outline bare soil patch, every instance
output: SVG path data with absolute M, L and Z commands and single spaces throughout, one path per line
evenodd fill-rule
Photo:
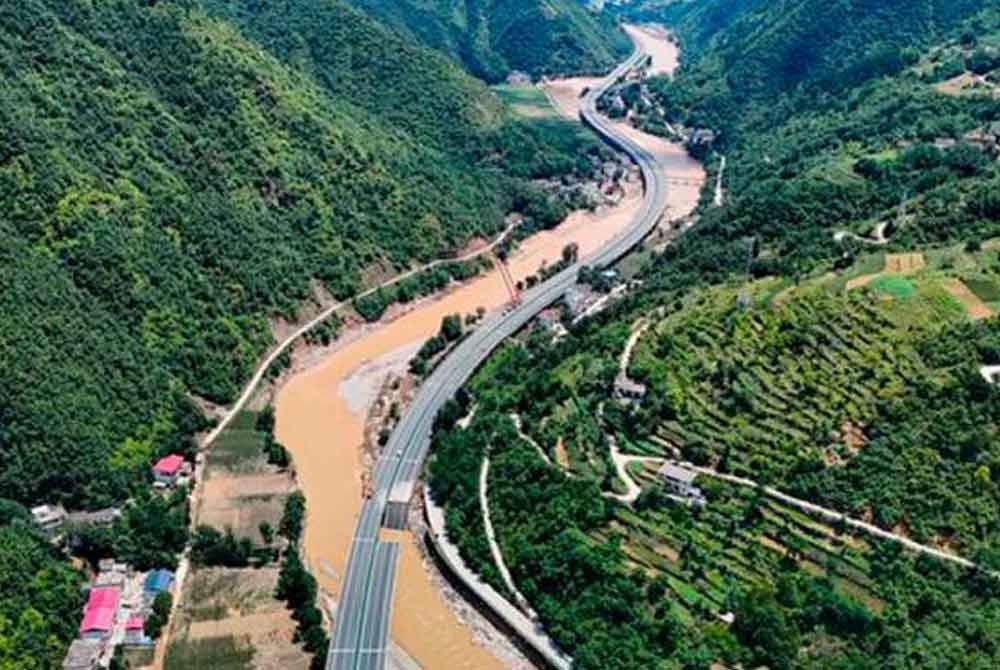
M 219 637 L 230 635 L 244 635 L 249 636 L 253 639 L 276 634 L 291 640 L 296 624 L 287 609 L 282 608 L 275 611 L 258 613 L 249 615 L 232 617 L 220 620 L 212 620 L 192 622 L 189 628 L 189 637 L 196 639 Z
M 938 83 L 934 87 L 938 92 L 946 95 L 959 97 L 979 94 L 984 95 L 991 95 L 996 98 L 1000 98 L 1000 88 L 989 81 L 984 76 L 966 72 L 951 79 Z
M 569 469 L 571 466 L 570 458 L 563 439 L 560 437 L 555 447 L 555 453 L 558 464 L 564 469 Z
M 923 253 L 901 253 L 899 254 L 887 254 L 885 261 L 886 263 L 885 272 L 897 274 L 901 274 L 909 272 L 914 272 L 923 268 L 927 265 Z
M 290 477 L 287 473 L 277 472 L 242 476 L 210 476 L 205 480 L 204 492 L 205 498 L 243 497 L 249 495 L 268 495 L 285 494 L 291 491 L 292 485 Z
M 259 569 L 206 568 L 197 570 L 190 577 L 185 599 L 179 612 L 178 633 L 175 637 L 185 644 L 211 644 L 216 640 L 236 639 L 253 649 L 252 667 L 256 670 L 305 670 L 309 665 L 310 658 L 293 639 L 296 625 L 284 603 L 275 599 L 273 595 L 278 581 L 279 570 L 276 566 Z
M 968 288 L 967 284 L 958 279 L 952 278 L 943 281 L 942 286 L 946 291 L 960 302 L 966 310 L 970 317 L 975 320 L 980 320 L 994 316 L 994 311 Z
M 286 500 L 286 495 L 252 495 L 232 498 L 224 498 L 213 504 L 203 504 L 199 516 L 199 522 L 219 529 L 230 528 L 238 539 L 245 537 L 259 543 L 263 541 L 258 528 L 264 521 L 273 528 L 278 527 Z
M 669 546 L 664 544 L 659 544 L 653 549 L 656 553 L 666 558 L 673 563 L 678 563 L 680 560 L 680 555 L 676 550 Z
M 545 82 L 544 90 L 556 109 L 566 118 L 574 121 L 579 120 L 581 105 L 581 99 L 585 92 L 600 83 L 601 79 L 592 77 L 576 77 Z
M 898 254 L 887 254 L 885 258 L 885 266 L 881 272 L 858 276 L 848 281 L 846 285 L 847 290 L 851 290 L 865 286 L 869 284 L 885 274 L 907 274 L 916 272 L 926 267 L 926 259 L 922 253 L 902 253 Z
M 239 476 L 208 476 L 204 482 L 201 495 L 196 508 L 196 522 L 219 529 L 231 528 L 238 537 L 247 537 L 260 543 L 259 525 L 265 521 L 275 529 L 280 521 L 286 497 L 295 488 L 290 475 L 282 471 L 265 474 L 254 474 Z

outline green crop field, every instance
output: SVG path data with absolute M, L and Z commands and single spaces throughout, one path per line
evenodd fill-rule
M 529 118 L 550 117 L 557 117 L 558 113 L 542 90 L 536 86 L 528 84 L 510 85 L 505 84 L 492 87 L 493 91 L 498 95 L 505 105 L 518 115 Z
M 645 491 L 634 511 L 621 507 L 615 509 L 614 532 L 623 538 L 622 546 L 631 563 L 653 579 L 664 578 L 677 606 L 688 611 L 688 615 L 717 616 L 727 611 L 728 595 L 749 584 L 764 585 L 772 582 L 775 574 L 794 566 L 828 580 L 838 593 L 861 600 L 874 612 L 881 612 L 885 606 L 874 587 L 867 558 L 872 546 L 862 538 L 852 536 L 779 503 L 759 496 L 752 490 L 701 478 L 699 482 L 708 493 L 710 503 L 702 510 L 690 510 L 664 499 L 659 493 L 662 488 L 653 470 L 647 468 L 640 478 Z
M 208 464 L 210 468 L 222 468 L 230 471 L 243 473 L 256 471 L 266 465 L 266 458 L 264 452 L 265 438 L 264 434 L 254 429 L 257 412 L 243 410 L 233 421 L 214 443 L 208 453 Z
M 912 282 L 905 278 L 897 275 L 884 275 L 874 280 L 870 285 L 873 290 L 887 293 L 896 298 L 909 298 L 914 294 L 915 288 Z
M 226 637 L 198 639 L 183 638 L 172 641 L 167 651 L 164 665 L 167 670 L 249 670 L 252 666 L 254 650 L 245 640 L 230 635 Z
M 963 280 L 966 285 L 981 301 L 988 303 L 996 303 L 1000 302 L 1000 283 L 994 278 L 972 277 Z
M 736 307 L 733 292 L 718 292 L 706 295 L 683 311 L 661 321 L 639 344 L 631 364 L 635 374 L 652 385 L 656 413 L 665 420 L 658 421 L 655 434 L 684 451 L 692 460 L 703 463 L 725 461 L 725 466 L 739 472 L 785 473 L 799 462 L 836 458 L 826 451 L 844 449 L 828 436 L 845 424 L 865 426 L 872 418 L 876 401 L 901 396 L 907 376 L 926 374 L 912 348 L 899 338 L 894 324 L 878 304 L 863 296 L 837 297 L 817 292 L 804 296 L 797 294 L 787 305 L 747 312 Z M 915 303 L 909 311 L 919 313 L 922 305 Z

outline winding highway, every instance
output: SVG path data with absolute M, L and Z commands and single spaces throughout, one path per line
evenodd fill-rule
M 638 65 L 646 55 L 638 45 L 631 56 L 584 96 L 580 119 L 608 142 L 629 155 L 641 170 L 645 191 L 642 205 L 630 227 L 603 248 L 522 295 L 521 304 L 488 318 L 447 356 L 424 383 L 392 435 L 372 477 L 374 493 L 364 504 L 358 519 L 341 594 L 327 664 L 328 670 L 383 670 L 386 664 L 398 546 L 380 540 L 381 528 L 405 529 L 417 480 L 430 449 L 435 416 L 448 399 L 452 397 L 494 349 L 529 322 L 538 313 L 562 297 L 576 283 L 579 270 L 585 265 L 601 267 L 611 264 L 640 243 L 657 225 L 667 206 L 667 181 L 654 167 L 655 157 L 630 139 L 618 133 L 612 123 L 596 111 L 597 100 L 619 78 Z

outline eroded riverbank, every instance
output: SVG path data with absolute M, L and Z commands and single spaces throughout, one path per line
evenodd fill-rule
M 316 365 L 292 377 L 276 396 L 277 436 L 293 455 L 300 483 L 308 501 L 308 519 L 304 542 L 305 553 L 323 590 L 338 595 L 357 515 L 362 501 L 361 483 L 365 413 L 372 394 L 362 391 L 379 385 L 379 377 L 405 366 L 406 353 L 437 331 L 444 316 L 455 313 L 469 314 L 481 307 L 491 311 L 507 303 L 508 293 L 498 272 L 493 271 L 433 300 L 425 301 L 392 321 L 378 325 L 330 352 Z M 446 670 L 503 668 L 505 664 L 476 641 L 472 630 L 462 624 L 448 606 L 425 569 L 413 535 L 399 535 L 403 547 L 392 626 L 392 638 L 425 668 Z M 541 264 L 558 260 L 566 244 L 576 243 L 582 257 L 599 249 L 629 225 L 643 201 L 636 183 L 619 206 L 597 214 L 575 213 L 554 230 L 540 233 L 523 242 L 509 263 L 513 275 L 519 280 L 537 271 Z M 701 168 L 680 147 L 630 129 L 636 139 L 657 157 L 660 169 L 677 178 L 691 179 Z M 669 218 L 684 216 L 697 204 L 699 187 L 692 184 L 671 189 Z M 364 379 L 359 381 L 358 369 L 365 368 Z M 551 87 L 565 87 L 565 82 L 552 82 Z

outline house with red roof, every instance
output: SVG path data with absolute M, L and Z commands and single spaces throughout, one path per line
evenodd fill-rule
M 184 469 L 185 461 L 181 455 L 177 454 L 171 454 L 160 459 L 153 467 L 153 475 L 156 482 L 171 486 L 176 484 L 178 478 Z
M 117 587 L 96 587 L 91 589 L 88 598 L 80 628 L 81 638 L 92 640 L 106 639 L 112 633 L 121 598 L 121 589 Z
M 145 620 L 142 616 L 134 615 L 127 620 L 125 628 L 125 637 L 124 642 L 127 644 L 141 645 L 147 642 L 144 630 Z

